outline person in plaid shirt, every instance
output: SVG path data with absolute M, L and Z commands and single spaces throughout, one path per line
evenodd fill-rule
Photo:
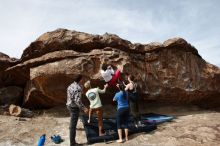
M 70 146 L 73 146 L 78 145 L 75 140 L 76 134 L 76 127 L 78 120 L 79 114 L 79 110 L 83 111 L 84 113 L 88 113 L 88 110 L 84 105 L 81 100 L 82 92 L 81 86 L 79 84 L 82 80 L 82 76 L 80 75 L 78 75 L 74 81 L 67 89 L 67 101 L 66 106 L 67 104 L 67 109 L 69 110 L 71 118 L 70 121 Z

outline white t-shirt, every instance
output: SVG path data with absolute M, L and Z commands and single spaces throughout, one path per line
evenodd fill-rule
M 101 76 L 104 78 L 105 82 L 109 82 L 112 78 L 113 73 L 114 75 L 114 71 L 111 67 L 110 69 L 105 70 L 107 71 L 101 70 Z
M 104 92 L 105 94 L 106 89 L 105 88 L 102 90 L 98 88 L 91 88 L 93 89 L 89 89 L 86 93 L 86 95 L 90 102 L 90 108 L 98 108 L 102 106 L 101 99 L 100 101 L 99 93 L 103 94 Z

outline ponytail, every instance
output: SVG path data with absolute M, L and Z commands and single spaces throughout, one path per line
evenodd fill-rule
M 119 88 L 121 92 L 122 90 L 123 94 L 123 99 L 126 100 L 127 98 L 127 94 L 125 90 L 124 89 L 125 86 L 123 84 L 119 84 Z
M 126 100 L 127 98 L 127 96 L 126 91 L 123 91 L 123 99 Z

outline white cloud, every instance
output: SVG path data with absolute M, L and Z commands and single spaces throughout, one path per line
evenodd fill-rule
M 106 32 L 114 33 L 125 39 L 127 39 L 132 42 L 148 43 L 154 41 L 158 41 L 162 42 L 173 37 L 182 37 L 197 48 L 202 57 L 212 64 L 220 65 L 220 60 L 218 56 L 220 53 L 219 49 L 220 45 L 219 39 L 220 35 L 220 19 L 218 15 L 220 12 L 220 2 L 217 0 L 208 1 L 210 0 L 187 0 L 178 2 L 174 0 L 160 0 L 156 1 L 152 0 L 126 0 L 122 1 L 114 0 L 109 1 L 95 0 L 31 0 L 0 0 L 0 19 L 3 20 L 0 24 L 0 51 L 14 57 L 20 58 L 22 52 L 27 46 L 44 32 L 51 31 L 57 28 L 63 28 L 97 34 L 102 34 Z

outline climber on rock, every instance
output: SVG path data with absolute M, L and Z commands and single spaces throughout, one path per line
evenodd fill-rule
M 105 81 L 107 83 L 108 83 L 109 86 L 113 86 L 116 87 L 116 84 L 121 81 L 121 72 L 118 68 L 115 72 L 113 69 L 111 65 L 103 64 L 101 68 L 101 75 Z

